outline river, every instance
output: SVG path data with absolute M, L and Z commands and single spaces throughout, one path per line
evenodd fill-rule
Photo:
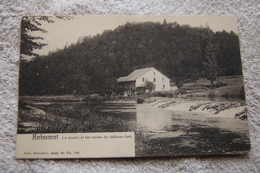
M 115 116 L 127 122 L 132 131 L 141 131 L 145 135 L 145 139 L 142 139 L 146 146 L 144 150 L 146 150 L 137 156 L 163 156 L 204 155 L 227 154 L 238 154 L 243 153 L 249 149 L 250 147 L 247 121 L 243 121 L 232 117 L 219 116 L 205 113 L 201 113 L 177 110 L 178 111 L 154 107 L 148 104 L 137 104 L 133 102 L 111 102 L 97 103 L 75 102 L 57 102 L 53 103 L 43 102 L 33 102 L 34 106 L 47 112 L 52 111 L 56 109 L 60 109 L 64 106 L 70 106 L 77 105 L 78 108 L 90 108 L 97 113 L 104 115 Z

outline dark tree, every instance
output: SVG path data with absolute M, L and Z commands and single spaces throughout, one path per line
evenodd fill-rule
M 155 88 L 155 84 L 154 83 L 149 81 L 145 81 L 145 86 L 146 90 L 149 90 L 150 92 L 154 90 Z
M 89 94 L 96 93 L 103 94 L 109 91 L 119 93 L 123 91 L 117 85 L 116 79 L 129 74 L 134 70 L 147 67 L 154 67 L 171 79 L 177 83 L 184 83 L 190 80 L 196 80 L 201 77 L 207 78 L 211 81 L 212 85 L 217 76 L 241 75 L 241 63 L 239 51 L 238 37 L 235 33 L 221 32 L 215 33 L 209 28 L 195 27 L 191 27 L 187 25 L 181 26 L 176 23 L 169 23 L 165 24 L 148 22 L 142 23 L 129 23 L 118 27 L 112 31 L 105 31 L 92 37 L 89 36 L 81 37 L 77 43 L 65 46 L 64 49 L 58 49 L 49 53 L 48 55 L 37 57 L 32 61 L 21 63 L 20 78 L 20 94 L 24 95 L 69 94 L 73 93 L 84 94 Z
M 36 49 L 40 49 L 48 44 L 42 43 L 38 40 L 42 40 L 45 38 L 30 35 L 29 32 L 35 31 L 39 31 L 43 33 L 45 33 L 49 32 L 41 28 L 42 22 L 53 23 L 52 17 L 46 16 L 24 16 L 21 21 L 21 45 L 20 54 L 22 54 L 30 56 L 37 56 L 39 55 L 33 52 Z M 59 19 L 70 20 L 71 18 L 72 17 L 64 16 L 58 16 L 55 18 Z
M 207 79 L 210 80 L 211 84 L 211 88 L 212 87 L 214 86 L 213 82 L 217 79 L 217 73 L 218 69 L 217 66 L 216 55 L 215 57 L 216 51 L 213 42 L 213 31 L 208 27 L 207 26 L 206 31 L 203 35 L 204 52 L 203 63 L 205 70 Z
M 221 31 L 223 32 L 216 32 L 214 36 L 215 41 L 217 50 L 216 53 L 216 58 L 219 68 L 219 75 L 224 76 L 222 75 L 229 76 L 240 75 L 242 74 L 242 70 L 240 54 L 239 41 L 238 35 L 236 34 L 232 31 L 230 33 L 225 31 Z
M 39 49 L 48 44 L 45 44 L 38 41 L 44 39 L 41 37 L 32 36 L 29 34 L 27 33 L 34 31 L 39 31 L 45 33 L 49 32 L 39 27 L 43 24 L 40 23 L 43 21 L 45 21 L 49 23 L 53 23 L 55 21 L 51 20 L 49 19 L 51 18 L 44 16 L 40 17 L 32 16 L 24 16 L 21 21 L 21 48 L 20 53 L 25 55 L 32 56 L 38 56 L 38 54 L 34 53 L 33 50 L 38 49 Z

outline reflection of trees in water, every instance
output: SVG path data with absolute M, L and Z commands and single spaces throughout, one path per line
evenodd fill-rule
M 96 132 L 127 131 L 135 131 L 136 151 L 137 156 L 162 156 L 193 155 L 200 155 L 223 154 L 228 152 L 235 153 L 243 152 L 250 149 L 249 140 L 247 136 L 247 129 L 239 131 L 225 130 L 222 123 L 226 118 L 213 117 L 201 116 L 195 113 L 179 111 L 173 111 L 152 107 L 146 104 L 136 105 L 136 111 L 128 111 L 127 108 L 135 110 L 135 104 L 111 103 L 105 104 L 65 103 L 63 104 L 58 104 L 39 106 L 37 108 L 45 108 L 46 115 L 37 120 L 33 117 L 30 121 L 40 122 L 41 125 L 37 127 L 37 133 L 63 133 Z M 225 126 L 231 125 L 235 119 L 230 119 Z M 87 107 L 91 105 L 92 111 Z M 50 119 L 51 115 L 57 115 L 55 116 Z M 247 122 L 239 121 L 241 124 Z
M 205 155 L 226 154 L 224 153 L 233 154 L 237 154 L 246 153 L 250 148 L 249 138 L 244 135 L 242 135 L 228 131 L 225 131 L 218 128 L 207 127 L 203 127 L 203 128 L 195 126 L 189 129 L 189 133 L 173 138 L 165 138 L 153 139 L 149 141 L 150 151 L 149 149 L 150 156 L 157 156 L 159 155 L 164 156 L 168 156 L 199 155 Z

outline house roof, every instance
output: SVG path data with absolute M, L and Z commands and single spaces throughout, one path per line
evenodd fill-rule
M 144 74 L 152 69 L 153 69 L 153 67 L 149 67 L 149 68 L 138 69 L 133 71 L 132 73 L 127 76 L 118 78 L 117 81 L 118 82 L 123 82 L 134 81 Z

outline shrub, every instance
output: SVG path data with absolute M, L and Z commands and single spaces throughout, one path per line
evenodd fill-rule
M 168 98 L 173 98 L 174 94 L 172 92 L 168 92 L 166 93 Z
M 161 92 L 154 92 L 153 95 L 155 97 L 166 97 L 166 94 Z
M 182 94 L 186 94 L 188 92 L 182 89 L 179 89 L 175 91 L 174 94 L 177 95 Z
M 141 95 L 145 94 L 145 91 L 143 90 L 138 90 L 137 93 L 137 95 Z
M 144 103 L 144 99 L 142 98 L 137 98 L 137 103 L 140 104 Z
M 149 81 L 145 81 L 145 86 L 146 90 L 149 90 L 150 92 L 154 90 L 155 88 L 155 84 L 154 83 Z
M 215 87 L 219 88 L 220 87 L 227 86 L 227 84 L 219 81 L 215 84 Z
M 183 85 L 184 84 L 179 81 L 176 81 L 176 86 L 179 88 L 181 88 Z
M 152 96 L 157 97 L 164 97 L 173 98 L 174 94 L 170 91 L 156 91 L 158 92 L 154 92 L 153 91 Z
M 209 93 L 208 96 L 210 98 L 215 98 L 217 96 L 213 93 Z

